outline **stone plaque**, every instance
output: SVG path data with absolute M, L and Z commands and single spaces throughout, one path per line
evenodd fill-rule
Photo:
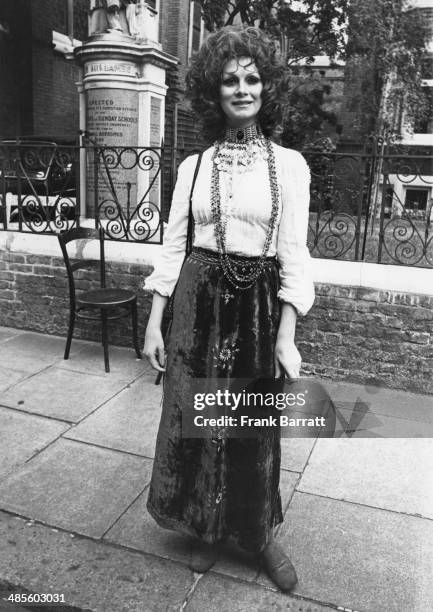
M 93 155 L 89 154 L 88 183 L 88 206 L 87 215 L 91 217 L 95 216 L 95 205 L 99 206 L 101 218 L 107 217 L 107 210 L 110 205 L 119 206 L 126 213 L 128 205 L 128 182 L 130 191 L 129 200 L 133 212 L 137 202 L 137 172 L 135 152 L 127 149 L 127 147 L 136 147 L 138 135 L 138 99 L 137 92 L 132 90 L 112 88 L 96 88 L 87 90 L 87 129 L 92 142 L 103 147 L 103 156 L 99 156 L 97 161 L 98 173 L 98 204 L 95 203 L 95 160 Z
M 84 75 L 89 76 L 95 74 L 110 74 L 123 75 L 135 77 L 137 72 L 135 66 L 124 62 L 116 61 L 108 61 L 104 62 L 91 62 L 87 63 L 84 69 Z

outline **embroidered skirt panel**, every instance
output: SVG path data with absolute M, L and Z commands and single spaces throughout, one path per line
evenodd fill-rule
M 174 298 L 172 323 L 167 342 L 167 373 L 165 377 L 161 419 L 157 438 L 153 470 L 148 500 L 148 510 L 161 526 L 195 536 L 211 544 L 230 538 L 250 552 L 261 552 L 268 542 L 272 528 L 283 521 L 279 488 L 280 456 L 280 432 L 276 427 L 262 428 L 256 438 L 237 438 L 225 436 L 222 430 L 209 438 L 187 438 L 182 436 L 182 412 L 191 397 L 190 386 L 193 379 L 273 378 L 274 372 L 274 349 L 280 314 L 278 298 L 279 280 L 277 264 L 274 258 L 267 259 L 262 273 L 250 289 L 235 290 L 224 278 L 217 256 L 211 251 L 195 248 L 183 265 Z M 254 258 L 236 257 L 236 265 L 247 269 Z

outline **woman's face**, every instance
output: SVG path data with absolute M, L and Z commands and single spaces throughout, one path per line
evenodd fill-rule
M 239 128 L 248 127 L 256 122 L 256 118 L 262 104 L 262 95 L 263 86 L 261 78 L 255 64 L 251 58 L 247 57 L 242 57 L 230 60 L 224 65 L 220 90 L 220 101 L 221 107 L 227 119 L 227 123 L 230 127 Z

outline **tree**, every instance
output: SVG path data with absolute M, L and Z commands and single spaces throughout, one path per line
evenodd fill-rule
M 403 109 L 407 121 L 425 121 L 431 104 L 421 85 L 421 66 L 430 32 L 428 23 L 417 10 L 410 10 L 407 0 L 199 0 L 206 28 L 210 31 L 238 22 L 248 25 L 257 25 L 281 43 L 282 52 L 286 55 L 288 70 L 291 76 L 290 106 L 288 110 L 288 120 L 284 130 L 284 144 L 300 147 L 315 138 L 325 123 L 336 125 L 336 114 L 323 109 L 330 85 L 321 81 L 307 69 L 316 55 L 327 55 L 332 59 L 338 57 L 345 58 L 360 79 L 356 102 L 364 136 L 372 134 L 396 134 L 400 132 Z M 305 69 L 299 66 L 304 59 Z
M 348 0 L 200 0 L 205 26 L 210 32 L 226 25 L 231 25 L 240 20 L 243 24 L 251 26 L 255 25 L 267 31 L 273 38 L 280 40 L 284 37 L 288 42 L 288 51 L 287 56 L 290 65 L 304 58 L 312 61 L 315 55 L 325 54 L 333 58 L 344 49 L 344 31 L 343 27 L 346 20 Z
M 403 0 L 364 0 L 360 2 L 351 2 L 348 11 L 348 41 L 346 51 L 346 60 L 361 78 L 357 102 L 359 119 L 365 135 L 374 134 L 389 137 L 400 135 L 401 130 L 402 116 L 410 125 L 417 118 L 422 121 L 426 116 L 428 108 L 424 89 L 421 85 L 423 61 L 427 50 L 427 43 L 431 35 L 428 21 L 419 10 L 411 9 L 409 4 Z
M 321 142 L 328 126 L 328 132 L 338 130 L 337 111 L 328 109 L 327 98 L 331 93 L 331 85 L 323 82 L 323 78 L 314 74 L 306 74 L 293 77 L 290 92 L 290 107 L 286 118 L 281 137 L 282 144 L 297 149 L 301 149 L 317 141 Z

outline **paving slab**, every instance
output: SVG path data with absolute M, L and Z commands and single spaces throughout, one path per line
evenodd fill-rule
M 78 346 L 74 354 L 72 354 L 68 360 L 61 359 L 56 362 L 57 366 L 65 369 L 95 374 L 105 378 L 118 378 L 122 380 L 131 381 L 144 373 L 149 373 L 152 371 L 147 359 L 138 359 L 133 348 L 120 347 L 109 345 L 109 352 L 110 372 L 106 373 L 104 367 L 104 362 L 102 345 L 98 343 L 88 343 Z
M 370 412 L 398 418 L 406 418 L 410 420 L 419 420 L 433 423 L 433 394 L 419 394 L 391 388 L 369 385 L 368 384 L 362 385 L 352 383 L 340 382 L 333 382 L 328 380 L 322 381 L 334 402 L 336 402 L 346 409 L 355 408 L 358 403 L 363 402 L 367 404 Z
M 334 437 L 367 438 L 433 438 L 433 422 L 419 420 L 411 420 L 404 418 L 391 417 L 368 411 L 352 411 L 341 408 L 338 408 L 337 417 L 337 422 Z
M 105 535 L 104 540 L 164 558 L 188 564 L 190 559 L 191 539 L 187 536 L 174 531 L 161 528 L 149 514 L 146 507 L 148 489 L 146 489 Z
M 2 363 L 7 365 L 8 368 L 29 373 L 35 373 L 40 371 L 59 359 L 63 353 L 64 349 L 65 340 L 55 336 L 51 336 L 30 332 L 24 332 L 24 333 L 16 335 L 1 344 L 1 355 Z
M 142 376 L 75 427 L 68 431 L 67 437 L 153 458 L 161 410 L 162 386 L 157 386 L 150 382 L 147 377 Z
M 297 487 L 301 491 L 359 503 L 400 512 L 433 518 L 433 445 L 430 439 L 322 439 L 317 442 L 308 464 Z
M 36 593 L 63 593 L 67 604 L 98 612 L 161 612 L 179 610 L 194 580 L 194 574 L 183 565 L 77 537 L 72 538 L 68 533 L 55 532 L 42 525 L 28 525 L 24 521 L 0 513 L 0 538 L 2 542 L 2 554 L 0 558 L 0 576 L 14 584 L 21 584 Z
M 5 391 L 14 385 L 21 380 L 22 380 L 29 376 L 28 372 L 11 369 L 0 365 L 0 393 Z M 2 402 L 2 395 L 0 395 L 0 405 Z
M 285 518 L 284 526 L 277 538 L 291 558 L 297 570 L 299 582 L 294 591 L 298 595 L 329 604 L 363 612 L 425 612 L 433 609 L 433 521 L 300 493 L 295 494 Z M 271 587 L 273 583 L 262 573 L 258 579 L 258 583 Z
M 133 548 L 165 558 L 188 564 L 190 557 L 191 539 L 179 533 L 161 528 L 157 524 L 147 511 L 146 505 L 148 490 L 146 490 L 120 518 L 104 537 L 108 541 Z M 215 571 L 246 580 L 254 580 L 259 572 L 257 557 L 241 550 L 232 543 L 226 543 L 219 546 L 220 552 L 219 559 L 214 567 Z M 283 507 L 287 507 L 294 490 L 298 475 L 293 473 L 282 471 L 280 482 Z
M 0 343 L 10 339 L 23 333 L 25 333 L 24 330 L 21 330 L 13 328 L 8 327 L 0 326 Z
M 190 600 L 185 608 L 185 612 L 226 612 L 230 611 L 243 612 L 261 612 L 276 611 L 297 612 L 335 612 L 335 609 L 322 604 L 304 600 L 290 595 L 272 591 L 255 585 L 237 581 L 210 571 L 199 581 Z
M 219 556 L 217 561 L 210 571 L 237 579 L 249 582 L 254 582 L 259 574 L 260 568 L 260 561 L 258 555 L 249 552 L 239 548 L 236 544 L 230 541 L 227 541 L 219 545 Z
M 23 464 L 29 459 L 68 429 L 68 425 L 54 420 L 36 416 L 5 408 L 0 407 L 0 478 L 4 477 L 10 471 L 18 466 Z
M 301 472 L 303 471 L 317 439 L 307 438 L 281 438 L 281 468 L 297 472 Z
M 293 495 L 294 491 L 299 479 L 299 474 L 297 473 L 284 470 L 280 470 L 280 491 L 283 513 L 283 515 L 288 506 Z
M 103 380 L 99 377 L 88 373 L 70 371 L 51 366 L 18 384 L 17 384 L 2 394 L 1 403 L 6 406 L 75 423 L 80 420 L 116 394 L 125 387 L 125 383 L 115 378 Z
M 145 488 L 150 479 L 151 461 L 146 459 L 92 446 L 69 440 L 62 439 L 57 441 L 0 483 L 0 508 L 12 512 L 58 527 L 93 537 L 98 538 L 104 534 Z
M 251 581 L 255 580 L 259 571 L 259 560 L 257 555 L 249 553 L 240 549 L 233 543 L 228 542 L 221 545 L 219 559 L 213 569 L 214 571 L 244 580 Z M 283 512 L 285 512 L 293 495 L 299 474 L 283 470 L 280 472 L 280 490 Z

